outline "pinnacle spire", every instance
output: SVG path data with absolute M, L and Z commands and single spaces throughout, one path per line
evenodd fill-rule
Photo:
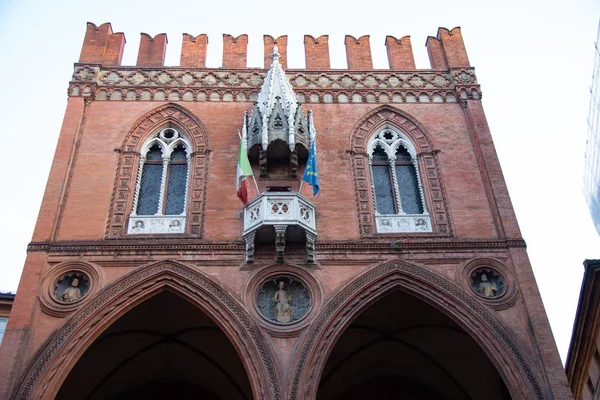
M 272 50 L 272 54 L 271 56 L 274 62 L 277 61 L 278 64 L 279 62 L 280 54 L 278 50 L 278 47 L 275 45 Z
M 288 144 L 292 152 L 295 147 L 295 133 L 294 122 L 298 105 L 298 100 L 288 79 L 287 78 L 279 61 L 280 55 L 277 46 L 274 46 L 272 52 L 272 63 L 268 71 L 258 96 L 256 105 L 264 122 L 262 126 L 262 146 L 265 151 L 268 145 L 268 123 L 275 108 L 280 105 L 287 123 L 288 129 Z

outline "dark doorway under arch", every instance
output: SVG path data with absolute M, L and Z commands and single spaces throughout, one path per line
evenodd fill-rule
M 209 400 L 252 400 L 252 390 L 244 367 L 235 349 L 225 334 L 205 313 L 185 299 L 168 290 L 164 290 L 129 311 L 111 325 L 86 351 L 66 378 L 56 398 L 60 400 L 84 399 L 88 400 L 111 399 L 130 399 L 201 398 Z
M 400 290 L 395 290 L 372 305 L 357 317 L 348 327 L 334 347 L 323 370 L 317 396 L 317 400 L 356 400 L 360 399 L 381 400 L 403 399 L 420 400 L 510 400 L 510 395 L 499 373 L 478 344 L 455 322 L 436 308 Z

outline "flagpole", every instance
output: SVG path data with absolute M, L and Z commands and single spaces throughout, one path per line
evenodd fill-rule
M 316 155 L 316 145 L 315 141 L 316 137 L 316 131 L 314 127 L 314 124 L 312 116 L 312 110 L 308 110 L 308 120 L 310 141 L 310 145 L 309 154 L 305 167 L 305 173 L 306 175 L 306 170 L 309 166 L 309 163 L 311 159 L 311 154 L 313 157 L 315 165 L 314 166 L 316 171 Z M 315 179 L 310 180 L 309 184 L 313 185 L 313 196 L 314 194 L 314 184 L 317 183 L 317 193 L 318 191 L 318 176 L 315 183 Z M 298 194 L 301 194 L 302 187 L 305 180 L 303 175 L 300 184 Z
M 257 196 L 260 195 L 259 186 L 258 188 L 257 182 L 254 175 L 254 174 L 253 170 L 252 173 L 253 181 L 254 181 L 257 193 Z M 242 139 L 242 138 L 238 129 L 238 136 L 241 141 Z M 243 149 L 246 151 L 248 151 L 245 148 Z

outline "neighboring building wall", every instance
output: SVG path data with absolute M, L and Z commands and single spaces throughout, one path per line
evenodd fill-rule
M 575 319 L 573 328 L 573 332 L 565 368 L 575 399 L 590 400 L 600 398 L 600 260 L 585 260 L 584 265 L 585 270 Z
M 304 185 L 301 193 L 313 202 L 317 211 L 316 264 L 306 265 L 303 248 L 286 249 L 285 264 L 274 263 L 274 250 L 258 248 L 254 265 L 245 264 L 243 207 L 234 193 L 239 143 L 238 134 L 245 111 L 251 110 L 267 71 L 245 67 L 247 37 L 228 38 L 223 68 L 203 69 L 204 40 L 183 44 L 192 54 L 181 59 L 199 66 L 163 67 L 166 36 L 144 36 L 137 67 L 119 66 L 125 37 L 109 27 L 89 24 L 80 60 L 69 85 L 69 99 L 53 163 L 6 335 L 10 345 L 0 348 L 0 398 L 54 395 L 77 356 L 86 350 L 87 335 L 95 335 L 127 310 L 126 306 L 144 301 L 142 288 L 164 279 L 168 287 L 212 299 L 216 323 L 239 335 L 238 350 L 249 346 L 247 362 L 257 363 L 250 383 L 264 387 L 265 398 L 309 399 L 316 383 L 309 375 L 335 344 L 328 333 L 356 307 L 377 300 L 387 277 L 395 277 L 393 283 L 440 309 L 470 333 L 494 364 L 515 399 L 567 399 L 571 396 L 511 203 L 481 103 L 481 91 L 467 57 L 460 28 L 440 30 L 426 42 L 434 70 L 415 70 L 409 39 L 387 40 L 390 64 L 411 70 L 371 70 L 369 37 L 348 38 L 348 63 L 362 70 L 329 70 L 328 36 L 305 37 L 308 70 L 287 70 L 287 76 L 305 110 L 312 109 L 317 135 L 320 196 L 313 198 L 310 186 Z M 192 148 L 185 234 L 164 235 L 127 235 L 127 224 L 133 206 L 142 145 L 155 130 L 170 122 L 186 133 Z M 394 125 L 412 139 L 431 223 L 429 232 L 385 233 L 377 230 L 367 148 L 369 138 L 384 124 Z M 308 316 L 296 327 L 276 326 L 261 320 L 253 304 L 257 280 L 280 271 L 301 277 L 316 295 Z M 502 276 L 502 295 L 485 294 L 472 282 L 484 268 Z M 60 301 L 76 276 L 84 289 L 82 299 Z M 299 179 L 290 182 L 293 191 L 299 190 Z M 259 179 L 261 192 L 269 183 Z M 257 195 L 251 184 L 250 197 Z
M 600 43 L 600 28 L 599 26 L 598 36 L 595 44 L 594 65 L 592 84 L 590 88 L 590 99 L 588 119 L 588 135 L 586 151 L 586 159 L 584 179 L 584 190 L 586 198 L 594 224 L 599 235 L 600 233 L 600 51 L 599 47 Z
M 12 307 L 14 302 L 15 294 L 9 292 L 7 293 L 0 293 L 0 346 L 2 342 Z

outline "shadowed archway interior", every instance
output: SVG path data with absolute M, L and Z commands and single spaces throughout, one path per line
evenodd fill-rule
M 56 399 L 83 399 L 87 400 L 108 399 L 154 399 L 177 398 L 201 398 L 209 400 L 252 400 L 252 390 L 243 365 L 231 342 L 215 323 L 202 311 L 183 298 L 166 289 L 152 297 L 128 312 L 112 324 L 89 348 L 79 360 L 64 382 Z
M 512 398 L 496 369 L 476 342 L 454 321 L 432 306 L 400 290 L 396 290 L 376 302 L 356 318 L 341 336 L 328 359 L 321 377 L 317 400 L 356 400 L 361 399 L 382 400 L 403 399 L 426 400 L 507 400 Z

